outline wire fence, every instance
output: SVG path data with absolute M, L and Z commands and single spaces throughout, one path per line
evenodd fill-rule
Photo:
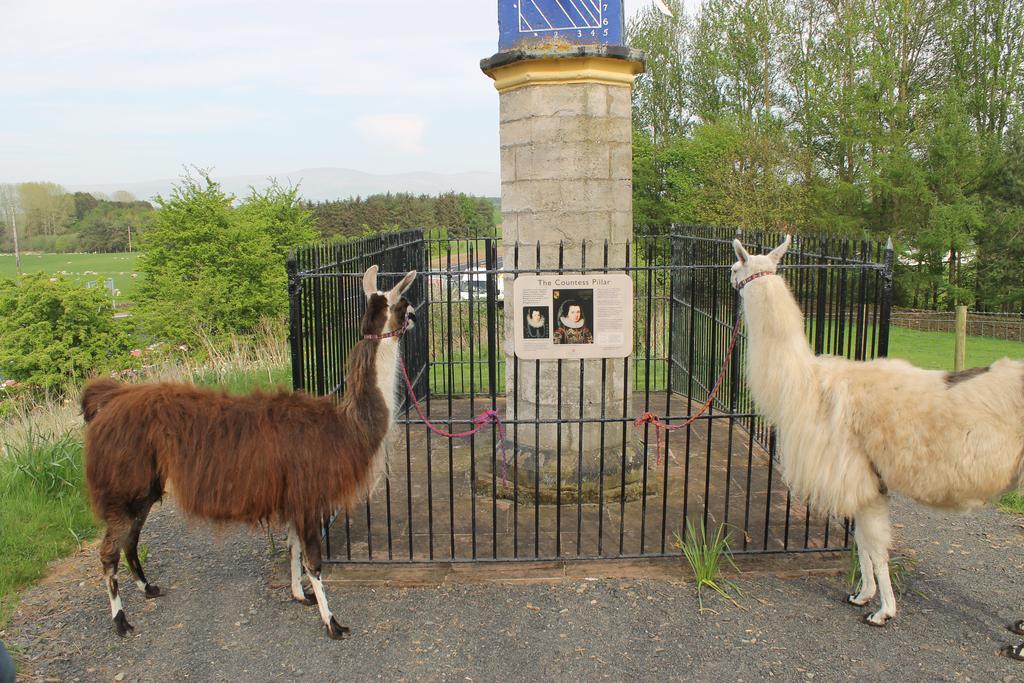
M 1013 341 L 1024 342 L 1024 313 L 999 313 L 968 311 L 967 318 L 967 335 Z M 891 324 L 896 327 L 927 332 L 955 332 L 955 312 L 908 309 L 894 309 L 891 318 Z

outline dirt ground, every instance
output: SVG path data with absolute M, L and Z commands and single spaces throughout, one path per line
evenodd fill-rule
M 900 598 L 898 618 L 884 630 L 859 623 L 862 610 L 843 603 L 845 588 L 841 576 L 817 574 L 792 578 L 748 573 L 735 579 L 743 593 L 737 608 L 717 597 L 704 597 L 712 611 L 699 612 L 693 588 L 680 568 L 679 579 L 576 579 L 548 585 L 444 584 L 416 588 L 327 586 L 332 608 L 340 622 L 352 627 L 352 639 L 338 643 L 325 637 L 316 610 L 293 603 L 279 581 L 285 557 L 273 555 L 265 531 L 186 525 L 170 504 L 155 510 L 142 535 L 148 550 L 147 573 L 166 595 L 147 602 L 129 581 L 122 582 L 126 612 L 137 631 L 123 641 L 114 635 L 94 544 L 55 564 L 49 578 L 26 592 L 12 621 L 0 636 L 20 661 L 22 680 L 119 681 L 441 680 L 664 679 L 708 681 L 905 680 L 1024 681 L 1024 665 L 997 655 L 1001 646 L 1017 641 L 1003 626 L 1023 617 L 1024 520 L 989 509 L 964 516 L 934 512 L 896 500 L 893 515 L 898 553 L 912 559 L 909 590 Z

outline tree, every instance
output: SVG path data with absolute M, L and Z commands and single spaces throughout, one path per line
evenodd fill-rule
M 16 186 L 9 184 L 0 184 L 0 214 L 11 229 L 17 272 L 20 276 L 22 272 L 18 235 L 18 216 L 20 209 Z
M 948 47 L 939 54 L 947 77 L 963 89 L 967 111 L 975 129 L 984 137 L 1000 140 L 1010 127 L 1024 96 L 1024 4 L 1016 0 L 947 0 L 939 28 Z
M 83 192 L 75 192 L 72 196 L 72 200 L 74 208 L 74 216 L 76 221 L 80 221 L 91 209 L 96 208 L 99 204 L 99 200 L 91 194 Z
M 151 228 L 145 235 L 139 265 L 142 281 L 137 298 L 140 323 L 144 332 L 162 341 L 196 344 L 204 332 L 217 340 L 234 333 L 244 334 L 255 328 L 263 318 L 282 316 L 287 309 L 287 285 L 284 264 L 286 249 L 312 239 L 310 211 L 299 206 L 295 189 L 281 189 L 276 183 L 264 193 L 254 191 L 236 210 L 233 199 L 204 170 L 184 175 L 168 197 L 157 196 L 158 209 Z
M 77 247 L 83 251 L 94 252 L 124 252 L 133 250 L 133 239 L 136 245 L 140 237 L 152 223 L 154 211 L 152 206 L 147 202 L 118 203 L 102 199 L 73 226 L 77 233 Z
M 127 361 L 130 340 L 123 324 L 113 319 L 109 301 L 101 288 L 86 289 L 77 283 L 39 273 L 21 276 L 17 280 L 0 279 L 0 372 L 4 377 L 26 382 L 46 390 L 59 390 L 69 382 L 83 379 L 93 372 L 117 368 Z
M 724 115 L 731 115 L 744 120 L 763 119 L 773 116 L 785 104 L 782 59 L 784 54 L 785 0 L 705 0 L 695 23 L 687 71 L 684 76 L 693 114 L 702 120 L 711 122 Z
M 984 205 L 985 218 L 977 237 L 977 262 L 985 264 L 977 269 L 977 295 L 979 307 L 986 310 L 1024 311 L 1024 280 L 1020 275 L 1020 263 L 1024 262 L 1024 122 L 1018 121 L 1007 131 L 998 155 L 984 172 L 980 181 Z
M 282 264 L 292 247 L 310 243 L 317 238 L 314 219 L 312 213 L 301 205 L 298 194 L 299 190 L 297 186 L 284 188 L 274 179 L 270 179 L 269 188 L 261 191 L 250 187 L 250 194 L 232 214 L 233 221 L 258 234 L 269 237 L 273 251 L 280 257 Z
M 29 182 L 18 185 L 19 198 L 25 217 L 25 236 L 43 235 L 54 236 L 64 231 L 70 223 L 74 212 L 74 202 L 59 184 L 49 182 Z
M 937 307 L 976 299 L 980 305 L 1004 307 L 1019 299 L 1019 285 L 1011 282 L 1023 201 L 997 186 L 999 182 L 1014 184 L 1018 143 L 1007 141 L 1024 107 L 1024 1 L 1007 0 L 706 0 L 690 21 L 669 24 L 645 12 L 630 27 L 630 42 L 648 51 L 650 68 L 634 90 L 634 113 L 639 137 L 634 140 L 634 209 L 640 231 L 670 221 L 697 221 L 839 233 L 853 237 L 894 238 L 903 255 L 897 266 L 897 299 Z
M 689 121 L 684 82 L 684 56 L 688 53 L 689 25 L 680 0 L 666 0 L 674 16 L 666 17 L 654 5 L 649 5 L 637 15 L 628 28 L 628 43 L 633 47 L 643 51 L 645 58 L 645 72 L 634 81 L 634 125 L 647 132 L 656 145 L 664 144 L 670 138 L 684 133 Z

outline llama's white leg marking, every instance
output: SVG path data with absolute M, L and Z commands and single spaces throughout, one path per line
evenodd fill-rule
M 106 586 L 110 603 L 112 618 L 116 618 L 119 612 L 123 611 L 122 601 L 119 594 L 117 581 L 115 572 L 108 572 L 106 574 Z
M 134 631 L 134 629 L 127 621 L 119 593 L 116 575 L 117 569 L 115 564 L 112 568 L 105 569 L 105 579 L 114 627 L 117 634 L 123 637 Z
M 147 585 L 146 582 L 139 580 L 135 580 L 135 584 L 139 590 L 145 594 Z
M 885 559 L 876 563 L 876 574 L 878 583 L 881 602 L 881 608 L 867 619 L 870 624 L 880 626 L 886 624 L 888 620 L 895 616 L 897 611 L 895 598 L 891 583 L 887 553 Z
M 350 637 L 350 628 L 341 625 L 335 620 L 328 607 L 325 593 L 320 576 L 319 572 L 310 571 L 307 566 L 307 574 L 314 591 L 322 620 L 325 625 L 329 637 L 336 640 L 343 640 Z
M 870 555 L 867 551 L 866 542 L 862 535 L 860 523 L 856 523 L 855 536 L 861 576 L 859 593 L 849 596 L 850 603 L 859 606 L 864 606 L 876 595 L 876 584 L 873 565 Z
M 289 525 L 287 538 L 290 552 L 291 586 L 291 590 L 293 598 L 301 602 L 306 602 L 306 598 L 301 581 L 302 571 L 300 543 L 292 525 Z
M 883 499 L 856 515 L 858 545 L 867 555 L 877 581 L 882 605 L 879 610 L 866 618 L 866 622 L 875 626 L 884 626 L 896 613 L 897 609 L 889 572 L 889 556 L 888 552 L 891 536 L 887 501 Z M 866 574 L 866 570 L 861 571 Z
M 328 607 L 326 595 L 320 577 L 310 572 L 308 575 L 316 597 L 321 619 L 325 625 L 329 625 L 332 619 L 332 615 Z

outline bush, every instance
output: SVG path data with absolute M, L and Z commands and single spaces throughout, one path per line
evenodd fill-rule
M 282 317 L 287 307 L 285 257 L 289 248 L 315 239 L 310 212 L 299 205 L 296 188 L 284 189 L 275 184 L 263 193 L 255 191 L 235 209 L 233 197 L 227 194 L 204 172 L 199 179 L 186 174 L 168 198 L 157 197 L 158 210 L 151 229 L 145 235 L 139 265 L 142 283 L 135 301 L 141 328 L 156 340 L 198 346 L 204 334 L 216 341 L 235 333 L 245 334 L 257 326 L 262 319 Z
M 62 278 L 52 278 L 40 272 L 22 276 L 16 280 L 0 280 L 0 379 L 12 379 L 46 390 L 60 389 L 70 381 L 83 379 L 93 372 L 109 370 L 125 362 L 131 344 L 124 325 L 113 319 L 109 303 L 102 288 L 87 289 Z

